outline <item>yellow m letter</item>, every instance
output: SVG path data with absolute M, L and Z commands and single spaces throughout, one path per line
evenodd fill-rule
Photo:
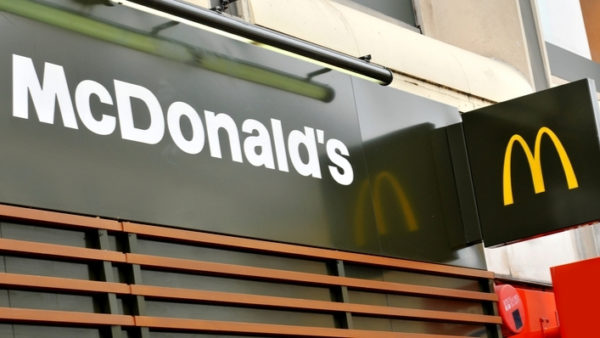
M 548 136 L 552 142 L 559 156 L 566 178 L 568 188 L 573 189 L 578 188 L 578 182 L 569 158 L 560 140 L 552 130 L 546 127 L 541 127 L 538 132 L 535 140 L 534 153 L 532 153 L 530 148 L 522 137 L 517 134 L 513 135 L 509 141 L 505 152 L 503 172 L 503 188 L 504 206 L 514 204 L 512 188 L 511 169 L 512 150 L 515 143 L 519 143 L 525 154 L 529 165 L 534 188 L 536 194 L 544 192 L 545 188 L 543 174 L 541 166 L 541 142 L 544 135 Z

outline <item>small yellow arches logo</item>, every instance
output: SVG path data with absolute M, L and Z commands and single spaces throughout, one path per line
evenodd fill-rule
M 541 144 L 542 138 L 545 134 L 550 138 L 559 157 L 566 177 L 567 185 L 569 189 L 574 189 L 578 188 L 578 182 L 569 158 L 562 143 L 553 131 L 547 127 L 541 127 L 536 136 L 533 153 L 521 135 L 516 134 L 511 137 L 507 145 L 504 158 L 503 175 L 503 190 L 504 206 L 514 204 L 512 188 L 511 169 L 512 151 L 515 143 L 519 144 L 525 153 L 529 166 L 533 183 L 534 191 L 537 194 L 545 191 L 545 187 L 541 163 Z

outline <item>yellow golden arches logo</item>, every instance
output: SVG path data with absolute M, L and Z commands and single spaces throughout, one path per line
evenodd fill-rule
M 403 213 L 406 223 L 407 230 L 411 232 L 417 231 L 419 227 L 413 210 L 403 188 L 396 178 L 392 174 L 387 171 L 383 171 L 376 175 L 373 185 L 373 205 L 377 229 L 378 234 L 386 234 L 388 230 L 387 224 L 384 215 L 384 211 L 381 198 L 381 190 L 385 182 L 391 187 L 395 194 L 399 206 Z M 357 244 L 364 245 L 365 236 L 364 219 L 365 221 L 364 204 L 368 203 L 369 189 L 369 182 L 366 180 L 361 183 L 354 221 L 355 221 L 355 240 Z
M 541 127 L 538 131 L 535 141 L 533 155 L 530 148 L 523 138 L 517 134 L 513 135 L 509 141 L 505 152 L 503 172 L 503 188 L 504 206 L 514 204 L 512 188 L 511 169 L 512 150 L 515 143 L 519 143 L 527 158 L 533 183 L 534 191 L 537 194 L 545 191 L 545 187 L 541 163 L 541 144 L 542 138 L 545 134 L 550 138 L 559 157 L 566 177 L 567 185 L 569 189 L 574 189 L 578 188 L 578 182 L 569 158 L 562 143 L 553 131 L 547 127 Z

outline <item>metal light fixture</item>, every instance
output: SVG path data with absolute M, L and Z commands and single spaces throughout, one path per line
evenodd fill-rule
M 313 63 L 385 85 L 390 84 L 393 78 L 392 72 L 387 68 L 373 64 L 365 60 L 347 55 L 309 42 L 225 16 L 216 12 L 173 0 L 109 0 L 115 3 L 124 5 L 190 25 L 199 28 L 211 31 L 241 41 L 252 44 Z

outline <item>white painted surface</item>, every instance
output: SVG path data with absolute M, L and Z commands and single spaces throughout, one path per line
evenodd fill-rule
M 591 55 L 579 0 L 538 0 L 537 2 L 543 34 L 546 41 L 586 58 L 591 59 Z
M 210 8 L 210 0 L 184 0 L 184 1 L 195 5 L 198 6 L 206 8 Z
M 599 250 L 597 243 L 600 239 L 600 224 L 587 225 L 574 229 L 521 242 L 500 247 L 484 249 L 489 270 L 494 272 L 500 277 L 507 277 L 520 280 L 547 283 L 551 283 L 550 267 L 556 266 L 570 263 L 598 256 Z

